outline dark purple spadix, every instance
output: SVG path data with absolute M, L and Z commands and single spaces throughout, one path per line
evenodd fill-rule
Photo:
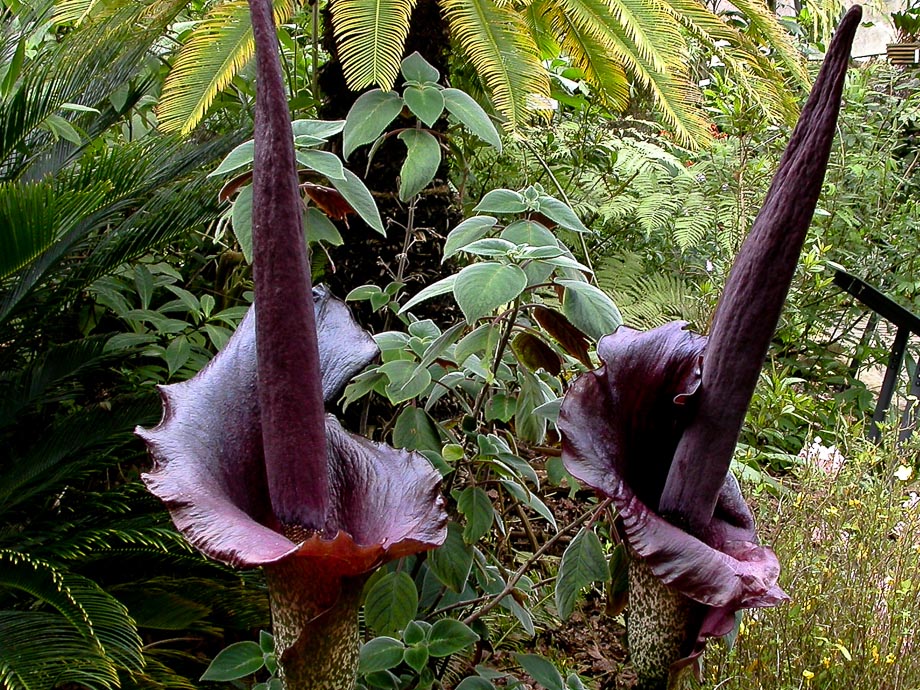
M 270 2 L 251 2 L 252 27 L 257 48 L 257 106 L 255 122 L 255 152 L 253 176 L 253 251 L 256 315 L 256 337 L 259 344 L 258 376 L 266 474 L 274 514 L 282 523 L 320 531 L 324 526 L 329 508 L 329 488 L 326 470 L 322 396 L 313 308 L 306 298 L 310 293 L 310 275 L 303 234 L 302 207 L 292 141 L 293 136 L 284 85 L 280 74 L 277 42 Z
M 706 638 L 730 632 L 738 609 L 773 606 L 787 598 L 777 584 L 779 564 L 774 552 L 758 543 L 753 519 L 729 467 L 737 439 L 784 302 L 819 195 L 835 129 L 850 47 L 862 13 L 858 6 L 851 9 L 841 23 L 773 181 L 763 207 L 733 266 L 708 339 L 688 332 L 683 323 L 671 323 L 643 334 L 625 327 L 599 341 L 598 351 L 603 367 L 579 377 L 566 394 L 559 417 L 564 463 L 571 474 L 614 500 L 632 557 L 630 568 L 630 646 L 643 690 L 668 687 L 670 674 L 699 656 Z
M 709 522 L 771 339 L 776 327 L 819 196 L 832 144 L 852 42 L 861 18 L 861 7 L 855 6 L 849 11 L 837 29 L 821 69 L 778 168 L 762 208 L 735 261 L 715 315 L 704 362 L 701 391 L 696 416 L 681 439 L 661 499 L 661 511 L 686 523 L 693 531 L 703 530 Z

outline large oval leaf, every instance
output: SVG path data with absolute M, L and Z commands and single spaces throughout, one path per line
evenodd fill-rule
M 444 246 L 442 262 L 453 255 L 466 245 L 481 238 L 495 226 L 497 219 L 491 216 L 474 216 L 461 222 L 447 235 Z
M 527 286 L 527 277 L 523 270 L 515 265 L 507 265 L 494 262 L 482 262 L 465 267 L 456 277 L 453 289 L 455 297 L 468 322 L 473 323 L 502 305 L 512 301 L 520 295 Z
M 455 117 L 469 130 L 478 137 L 501 152 L 502 148 L 501 140 L 497 130 L 485 111 L 466 93 L 458 89 L 450 88 L 444 89 L 442 93 L 445 105 L 450 113 Z
M 377 139 L 402 110 L 403 101 L 397 93 L 392 91 L 382 91 L 378 89 L 364 93 L 355 101 L 346 117 L 346 122 L 343 132 L 343 155 L 346 160 L 354 150 L 360 146 L 370 143 Z
M 390 572 L 377 580 L 366 594 L 365 603 L 365 619 L 367 624 L 380 635 L 391 635 L 400 631 L 416 616 L 418 605 L 418 594 L 414 581 L 406 572 Z
M 428 127 L 432 127 L 441 115 L 444 109 L 444 99 L 441 92 L 437 87 L 428 85 L 420 87 L 410 85 L 405 88 L 403 95 L 406 104 L 412 113 Z
M 570 280 L 559 280 L 559 284 L 566 288 L 563 300 L 563 313 L 575 327 L 596 340 L 615 331 L 622 323 L 622 316 L 613 302 L 606 294 L 596 287 L 585 282 Z
M 403 201 L 407 201 L 420 192 L 431 183 L 441 161 L 441 153 L 439 144 L 433 135 L 426 131 L 414 129 L 410 129 L 400 133 L 398 137 L 407 146 L 407 155 L 400 172 L 399 198 Z

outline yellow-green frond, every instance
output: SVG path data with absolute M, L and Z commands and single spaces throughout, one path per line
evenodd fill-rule
M 583 40 L 588 37 L 609 53 L 609 60 L 620 64 L 633 80 L 648 91 L 665 123 L 672 128 L 680 143 L 692 146 L 700 146 L 709 139 L 708 125 L 699 107 L 700 95 L 696 85 L 691 82 L 687 66 L 688 50 L 678 25 L 667 8 L 657 0 L 557 0 L 559 15 L 564 21 L 556 24 L 563 36 L 570 26 L 575 28 Z
M 688 33 L 701 43 L 715 57 L 723 64 L 726 72 L 747 100 L 758 107 L 770 120 L 793 122 L 797 114 L 797 106 L 792 92 L 786 88 L 785 77 L 769 57 L 763 53 L 758 45 L 710 11 L 697 0 L 667 0 L 676 18 Z M 803 77 L 802 61 L 792 47 L 792 53 L 787 55 L 792 78 L 798 81 Z M 784 44 L 771 51 L 777 54 L 786 50 L 790 47 Z
M 597 91 L 606 105 L 616 110 L 625 110 L 628 105 L 630 95 L 629 82 L 621 62 L 614 58 L 614 53 L 609 49 L 609 45 L 595 34 L 585 30 L 577 25 L 564 13 L 558 11 L 555 24 L 561 35 L 562 51 L 570 60 L 572 65 L 580 70 L 586 79 Z
M 512 130 L 534 116 L 534 101 L 547 98 L 550 92 L 548 75 L 543 67 L 537 47 L 520 14 L 510 7 L 500 6 L 491 0 L 445 0 L 442 4 L 451 32 L 491 93 L 496 110 L 507 119 L 507 126 Z
M 555 35 L 551 20 L 554 10 L 549 0 L 534 0 L 533 2 L 529 2 L 519 8 L 520 15 L 534 39 L 535 44 L 540 55 L 544 59 L 558 57 L 560 47 Z
M 782 26 L 777 17 L 762 0 L 732 0 L 732 4 L 744 15 L 749 24 L 749 32 L 759 38 L 758 42 L 770 51 L 773 59 L 783 65 L 803 88 L 810 87 L 810 81 L 802 59 L 789 32 Z M 836 16 L 832 21 L 836 24 Z
M 385 90 L 391 89 L 397 78 L 415 0 L 333 0 L 330 5 L 334 34 L 344 75 L 349 88 L 356 91 L 375 85 Z
M 73 23 L 78 26 L 89 15 L 100 0 L 60 0 L 62 1 L 55 3 L 51 18 L 52 23 Z
M 195 28 L 187 41 L 181 48 L 165 81 L 157 113 L 162 131 L 188 133 L 202 120 L 215 98 L 248 62 L 253 54 L 253 42 L 248 5 L 245 0 L 235 0 L 216 6 Z M 284 22 L 293 13 L 293 0 L 273 0 L 276 23 Z

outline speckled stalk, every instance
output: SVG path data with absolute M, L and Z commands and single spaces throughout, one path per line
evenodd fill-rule
M 627 640 L 631 659 L 639 680 L 634 690 L 675 690 L 680 687 L 680 678 L 684 673 L 671 674 L 671 664 L 686 655 L 686 645 L 694 607 L 689 599 L 661 582 L 652 572 L 644 560 L 632 553 L 629 564 L 629 595 L 627 629 Z
M 359 646 L 358 612 L 362 588 L 367 576 L 344 578 L 329 574 L 330 568 L 309 559 L 293 557 L 264 568 L 268 584 L 276 653 L 280 677 L 286 690 L 352 690 L 356 680 Z

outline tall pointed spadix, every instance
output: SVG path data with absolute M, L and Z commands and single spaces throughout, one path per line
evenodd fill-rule
M 253 179 L 253 246 L 259 393 L 265 472 L 274 515 L 284 525 L 322 532 L 329 512 L 329 495 L 323 401 L 309 267 L 303 233 L 302 209 L 293 144 L 293 136 L 280 62 L 270 0 L 251 0 L 250 4 L 258 74 L 255 126 L 255 153 Z
M 785 152 L 761 210 L 734 263 L 718 307 L 706 349 L 697 411 L 679 443 L 660 502 L 660 514 L 672 516 L 698 534 L 710 522 L 771 339 L 774 333 L 821 190 L 833 140 L 853 38 L 861 18 L 861 7 L 853 6 L 841 22 L 828 49 L 825 60 Z

